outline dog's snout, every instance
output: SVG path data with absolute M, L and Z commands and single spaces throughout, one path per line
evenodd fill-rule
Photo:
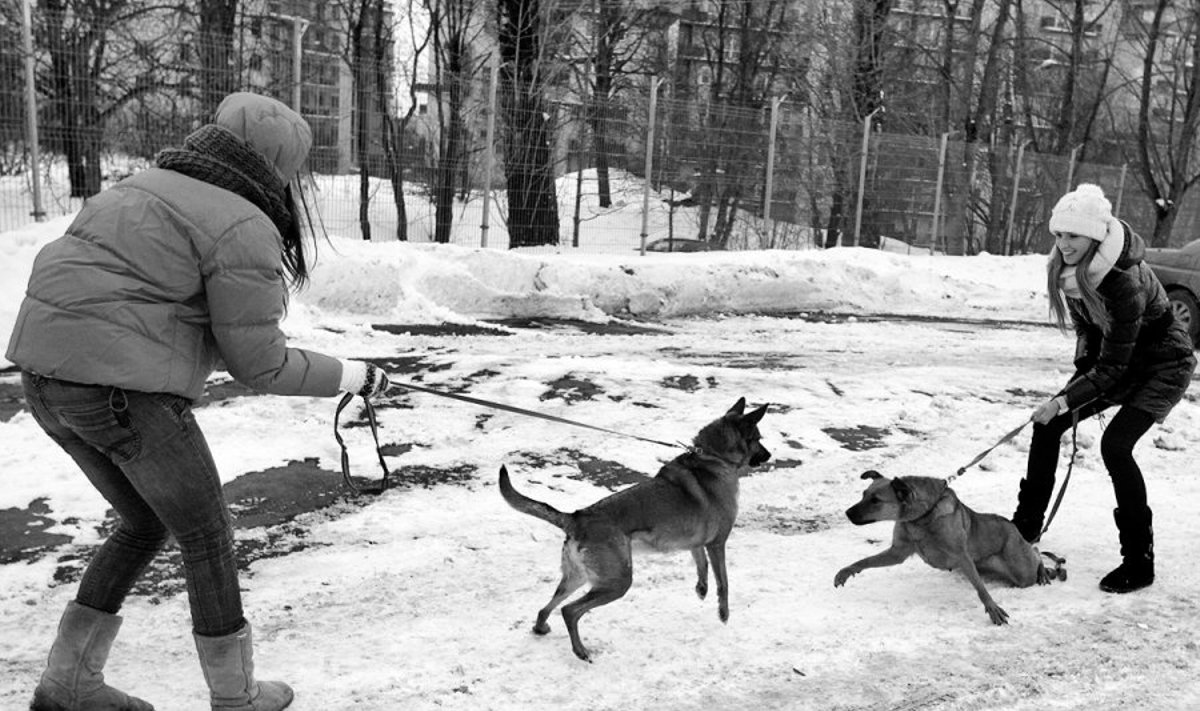
M 750 460 L 750 464 L 753 466 L 757 466 L 762 464 L 769 460 L 772 454 L 765 448 L 760 443 L 757 447 Z
M 845 513 L 848 519 L 855 525 L 863 525 L 872 522 L 864 513 L 862 504 L 860 503 L 848 508 Z

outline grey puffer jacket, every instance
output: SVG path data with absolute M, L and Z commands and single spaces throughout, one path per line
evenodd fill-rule
M 115 386 L 138 391 L 171 393 L 194 399 L 202 395 L 205 381 L 221 361 L 234 378 L 257 391 L 283 395 L 331 396 L 338 393 L 343 365 L 332 357 L 288 346 L 280 326 L 287 298 L 279 231 L 263 211 L 238 194 L 173 171 L 153 168 L 125 180 L 89 200 L 63 236 L 45 246 L 38 254 L 5 356 L 24 370 L 67 381 Z M 233 108 L 244 138 L 269 123 L 304 121 L 274 100 L 242 93 Z M 271 131 L 277 152 L 269 157 L 285 180 L 292 178 L 309 148 L 307 124 L 288 131 Z
M 1144 260 L 1145 248 L 1143 239 L 1125 225 L 1126 244 L 1114 267 L 1097 288 L 1107 310 L 1108 324 L 1102 327 L 1088 313 L 1081 300 L 1069 298 L 1067 304 L 1077 337 L 1075 365 L 1078 372 L 1063 392 L 1069 407 L 1074 409 L 1099 398 L 1108 402 L 1136 407 L 1152 415 L 1161 422 L 1184 395 L 1197 362 L 1186 329 L 1175 319 L 1164 288 Z

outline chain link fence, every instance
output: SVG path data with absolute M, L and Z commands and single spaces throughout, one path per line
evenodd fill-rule
M 298 107 L 314 129 L 315 143 L 310 162 L 316 209 L 326 232 L 354 238 L 452 243 L 471 247 L 565 249 L 617 252 L 644 249 L 795 249 L 847 245 L 954 254 L 1046 252 L 1051 244 L 1044 223 L 1060 194 L 1082 181 L 1099 182 L 1123 217 L 1142 233 L 1153 232 L 1153 210 L 1123 166 L 1080 163 L 1065 157 L 1033 154 L 1023 146 L 984 146 L 879 131 L 877 123 L 824 121 L 807 108 L 776 100 L 761 108 L 732 107 L 706 95 L 701 86 L 682 93 L 653 80 L 604 102 L 584 101 L 560 86 L 534 90 L 515 72 L 484 67 L 469 79 L 399 83 L 393 67 L 360 62 L 307 41 L 300 55 L 288 50 L 289 33 L 280 30 L 275 53 L 247 47 L 246 69 L 222 82 L 227 88 L 263 92 Z M 35 52 L 38 92 L 11 77 L 0 88 L 0 232 L 77 210 L 90 194 L 152 164 L 156 151 L 177 144 L 209 117 L 184 71 L 153 82 L 117 72 L 127 87 L 97 76 L 86 93 L 52 71 L 62 64 Z M 1173 244 L 1199 236 L 1196 204 L 1187 204 L 1176 224 Z M 34 163 L 29 117 L 36 116 L 38 160 Z M 139 68 L 134 50 L 128 61 L 130 73 Z

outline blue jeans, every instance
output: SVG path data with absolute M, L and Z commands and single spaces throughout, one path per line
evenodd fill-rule
M 175 538 L 181 551 L 194 631 L 201 635 L 218 636 L 239 630 L 244 622 L 233 543 L 232 523 L 215 464 L 204 437 L 192 415 L 190 401 L 177 395 L 128 391 L 113 387 L 72 383 L 25 372 L 21 377 L 26 400 L 36 421 L 56 443 L 66 451 L 119 516 L 119 525 L 90 561 L 81 580 L 76 602 L 114 615 L 143 571 L 171 535 Z

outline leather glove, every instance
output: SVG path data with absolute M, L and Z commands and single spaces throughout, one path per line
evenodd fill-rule
M 361 361 L 351 360 L 342 362 L 343 369 L 340 387 L 342 391 L 349 392 L 363 397 L 370 400 L 375 400 L 382 396 L 390 388 L 390 381 L 385 371 L 372 363 Z

